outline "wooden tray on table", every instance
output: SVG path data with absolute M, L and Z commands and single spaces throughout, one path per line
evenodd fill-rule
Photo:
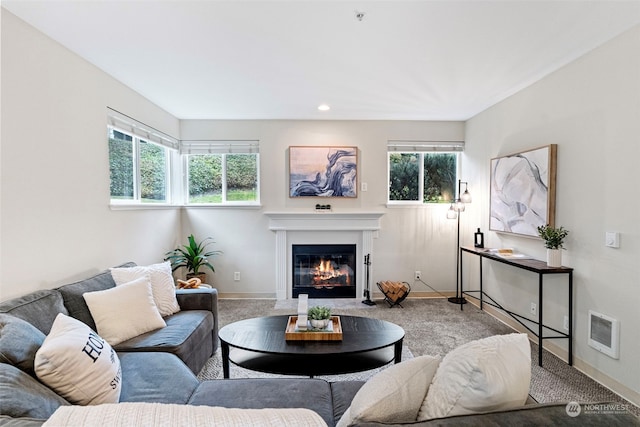
M 341 341 L 343 338 L 342 328 L 339 316 L 331 316 L 332 330 L 323 331 L 317 330 L 297 331 L 297 324 L 298 316 L 289 316 L 287 326 L 285 332 L 285 339 L 293 341 Z

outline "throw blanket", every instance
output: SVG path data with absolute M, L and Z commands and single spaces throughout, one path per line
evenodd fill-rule
M 316 412 L 303 408 L 281 408 L 247 409 L 152 403 L 120 403 L 91 406 L 60 406 L 43 426 L 52 427 L 68 426 L 125 427 L 137 426 L 170 427 L 178 426 L 255 427 L 327 427 L 326 423 Z

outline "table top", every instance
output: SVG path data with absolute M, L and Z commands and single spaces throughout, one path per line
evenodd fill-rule
M 494 252 L 490 252 L 490 248 L 479 248 L 463 246 L 459 249 L 466 252 L 471 253 L 503 263 L 541 274 L 556 274 L 569 273 L 573 271 L 573 268 L 567 267 L 550 267 L 543 261 L 531 258 L 514 258 L 502 257 Z
M 293 355 L 297 354 L 312 355 L 325 355 L 366 352 L 391 346 L 404 339 L 405 331 L 399 326 L 387 321 L 364 317 L 339 315 L 343 332 L 343 341 L 287 341 L 284 337 L 289 315 L 281 315 L 246 319 L 225 326 L 219 330 L 219 338 L 230 346 L 235 348 L 268 354 Z

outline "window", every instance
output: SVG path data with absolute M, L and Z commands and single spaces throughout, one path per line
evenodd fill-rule
M 110 195 L 112 203 L 167 203 L 171 202 L 170 191 L 170 177 L 171 153 L 177 150 L 177 141 L 167 136 L 162 135 L 157 131 L 113 110 L 109 110 L 108 140 L 109 150 L 110 184 Z
M 229 204 L 233 205 L 244 204 L 259 204 L 259 158 L 257 141 L 183 141 L 181 150 L 185 157 L 187 197 L 187 204 Z
M 458 168 L 458 151 L 462 151 L 463 143 L 459 142 L 412 142 L 390 141 L 388 145 L 389 189 L 388 200 L 392 203 L 445 203 L 455 199 L 456 180 Z

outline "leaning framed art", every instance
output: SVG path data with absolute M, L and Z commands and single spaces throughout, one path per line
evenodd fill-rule
M 341 197 L 352 198 L 357 197 L 357 147 L 339 146 L 290 146 L 289 151 L 289 197 Z
M 537 227 L 546 224 L 555 225 L 556 162 L 557 154 L 557 144 L 551 144 L 545 146 L 513 154 L 495 158 L 491 160 L 490 182 L 490 230 L 537 237 Z

